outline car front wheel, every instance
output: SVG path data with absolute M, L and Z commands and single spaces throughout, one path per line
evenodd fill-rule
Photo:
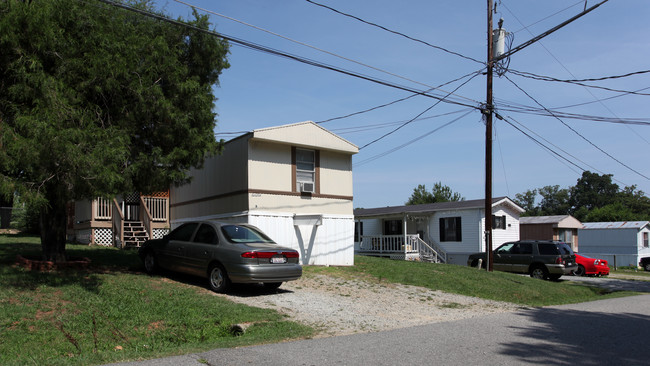
M 534 266 L 530 271 L 530 277 L 538 279 L 545 279 L 548 277 L 548 273 L 545 267 L 541 266 L 537 265 L 539 266 Z
M 158 269 L 158 265 L 154 254 L 152 250 L 150 250 L 146 252 L 144 259 L 144 264 L 145 270 L 148 274 L 152 274 L 156 273 Z
M 644 265 L 646 266 L 644 267 L 645 271 L 650 271 L 650 262 Z
M 228 289 L 230 285 L 230 281 L 224 268 L 221 265 L 217 264 L 210 267 L 208 274 L 209 285 L 211 290 L 218 293 L 224 293 Z

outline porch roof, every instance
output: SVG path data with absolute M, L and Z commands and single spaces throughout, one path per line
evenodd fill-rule
M 438 211 L 472 209 L 483 209 L 485 204 L 485 199 L 478 199 L 476 200 L 459 201 L 449 202 L 440 202 L 436 203 L 415 205 L 393 206 L 373 208 L 358 208 L 354 210 L 354 217 L 360 217 L 395 216 L 406 214 L 426 214 Z M 506 196 L 501 197 L 496 197 L 492 199 L 492 207 L 496 206 L 500 204 L 507 204 L 513 207 L 520 212 L 524 212 L 524 210 Z

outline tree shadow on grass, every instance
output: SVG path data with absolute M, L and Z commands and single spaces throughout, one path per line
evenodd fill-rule
M 599 312 L 591 312 L 567 309 L 541 308 L 522 314 L 531 318 L 535 325 L 528 328 L 510 327 L 511 331 L 519 335 L 522 341 L 502 345 L 501 353 L 512 357 L 528 364 L 553 365 L 605 365 L 609 364 L 632 365 L 646 365 L 650 357 L 650 353 L 647 342 L 650 337 L 650 316 L 644 314 L 625 312 L 626 308 L 621 308 L 621 313 Z

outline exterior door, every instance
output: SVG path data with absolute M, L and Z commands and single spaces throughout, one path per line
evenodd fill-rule
M 161 264 L 165 267 L 173 270 L 182 271 L 188 271 L 191 267 L 191 266 L 188 256 L 187 249 L 190 244 L 198 225 L 197 223 L 189 223 L 180 226 L 169 234 L 167 238 L 168 241 L 163 250 L 160 260 L 166 262 Z
M 216 253 L 219 241 L 217 233 L 213 226 L 209 224 L 201 224 L 201 225 L 196 232 L 192 241 L 187 243 L 186 249 L 187 257 L 187 262 L 192 273 L 201 276 L 206 276 L 208 272 L 208 266 L 212 258 L 216 257 Z

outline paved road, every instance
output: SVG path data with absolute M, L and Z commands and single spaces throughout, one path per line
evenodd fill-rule
M 420 364 L 455 365 L 650 365 L 650 294 L 577 304 L 537 308 L 523 308 L 518 312 L 495 314 L 468 319 L 381 332 L 326 338 L 230 349 L 218 349 L 202 353 L 127 364 L 136 366 L 161 365 L 179 366 L 220 365 L 411 365 Z

